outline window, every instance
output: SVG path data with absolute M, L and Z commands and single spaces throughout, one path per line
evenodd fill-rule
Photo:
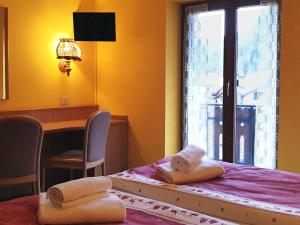
M 184 10 L 183 67 L 183 139 L 184 145 L 191 144 L 196 144 L 207 150 L 208 158 L 268 168 L 276 168 L 277 129 L 279 72 L 278 56 L 279 10 L 278 2 L 274 0 L 264 1 L 250 0 L 230 1 L 212 0 L 207 3 L 186 6 Z

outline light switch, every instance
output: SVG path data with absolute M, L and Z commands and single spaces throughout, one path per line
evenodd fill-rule
M 60 105 L 63 106 L 68 106 L 70 103 L 70 99 L 68 98 L 60 98 Z

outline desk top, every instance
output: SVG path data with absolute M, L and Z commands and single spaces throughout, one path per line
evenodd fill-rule
M 68 121 L 54 122 L 50 122 L 42 123 L 42 124 L 44 131 L 44 133 L 52 133 L 64 131 L 68 131 L 81 130 L 85 129 L 86 121 L 88 120 L 72 120 Z M 116 119 L 112 118 L 111 122 L 111 126 L 117 125 L 120 124 L 126 124 L 127 122 L 127 120 L 121 119 Z
M 56 108 L 36 109 L 28 110 L 6 111 L 0 111 L 0 117 L 4 116 L 19 115 L 24 115 L 33 117 L 37 119 L 41 122 L 44 129 L 44 133 L 53 133 L 67 131 L 77 130 L 81 130 L 85 129 L 86 122 L 90 115 L 99 109 L 99 105 L 87 105 L 89 106 L 65 107 Z M 122 124 L 128 124 L 128 117 L 120 115 L 111 115 L 111 126 L 114 126 Z

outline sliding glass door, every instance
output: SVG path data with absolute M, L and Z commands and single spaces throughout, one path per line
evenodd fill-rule
M 276 135 L 277 127 L 276 120 L 277 114 L 278 60 L 278 5 L 276 1 L 264 1 L 263 4 L 256 0 L 234 1 L 211 0 L 207 3 L 185 7 L 183 51 L 183 133 L 184 145 L 191 144 L 196 144 L 207 150 L 209 158 L 269 168 L 276 168 Z

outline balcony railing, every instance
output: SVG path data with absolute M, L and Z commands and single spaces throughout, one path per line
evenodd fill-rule
M 254 165 L 254 157 L 255 135 L 255 126 L 256 110 L 257 106 L 251 105 L 237 105 L 236 110 L 236 114 L 235 145 L 235 149 L 234 153 L 235 157 L 235 162 L 241 164 Z M 222 159 L 222 152 L 223 122 L 223 106 L 220 104 L 207 104 L 208 110 L 208 121 L 213 127 L 213 135 L 209 137 L 213 139 L 213 158 L 220 160 Z

